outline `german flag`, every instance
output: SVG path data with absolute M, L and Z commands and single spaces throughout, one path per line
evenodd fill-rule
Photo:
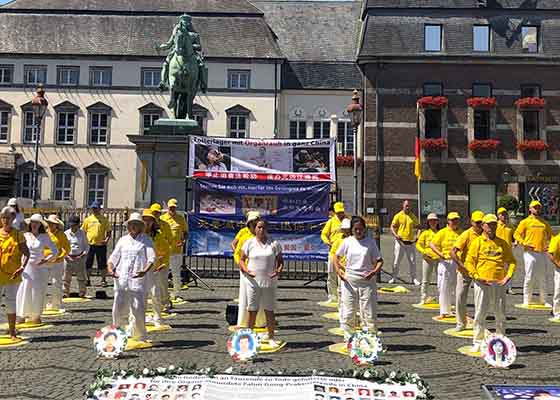
M 417 122 L 416 120 L 417 133 L 415 141 L 415 153 L 414 174 L 419 182 L 422 178 L 422 172 L 421 149 L 420 129 L 419 116 L 419 110 L 417 104 Z

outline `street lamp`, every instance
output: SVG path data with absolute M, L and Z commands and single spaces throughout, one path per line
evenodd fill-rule
M 362 120 L 362 106 L 360 103 L 360 98 L 358 90 L 354 89 L 352 97 L 352 103 L 348 106 L 346 110 L 349 115 L 351 115 L 352 120 L 353 136 L 353 181 L 354 199 L 353 212 L 355 216 L 358 212 L 358 169 L 357 132 Z
M 48 102 L 45 96 L 45 91 L 42 85 L 38 85 L 36 93 L 31 102 L 34 116 L 35 134 L 35 159 L 33 168 L 32 187 L 32 203 L 34 209 L 37 205 L 38 183 L 38 166 L 39 146 L 40 142 L 42 121 L 48 106 Z

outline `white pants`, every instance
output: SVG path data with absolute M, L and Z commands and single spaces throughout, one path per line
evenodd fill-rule
M 19 317 L 35 319 L 40 318 L 43 311 L 45 298 L 47 290 L 47 286 L 49 274 L 48 268 L 43 266 L 36 266 L 32 264 L 28 264 L 25 269 L 22 275 L 23 280 L 19 287 L 17 295 L 17 300 L 16 313 Z
M 160 279 L 159 275 L 164 271 L 153 272 L 155 271 L 149 271 L 146 278 L 146 300 L 150 297 L 152 301 L 153 317 L 153 321 L 157 323 L 161 323 L 162 304 L 161 300 Z
M 245 275 L 242 273 L 240 273 L 240 287 L 239 292 L 238 315 L 237 326 L 242 327 L 248 327 L 248 312 L 247 308 L 248 304 L 247 295 L 247 281 Z M 260 309 L 257 314 L 255 325 L 255 327 L 261 328 L 266 327 L 266 317 L 263 309 Z
M 16 314 L 17 294 L 20 283 L 18 281 L 17 283 L 0 285 L 0 304 L 4 304 L 6 308 L 6 314 Z M 4 300 L 1 299 L 4 295 Z
M 523 292 L 523 303 L 528 305 L 531 301 L 535 282 L 539 285 L 539 299 L 540 303 L 544 304 L 546 299 L 546 286 L 547 258 L 547 254 L 544 252 L 525 251 L 523 254 L 525 269 L 525 274 Z
M 472 282 L 472 279 L 469 277 L 465 277 L 461 272 L 457 272 L 456 285 L 456 315 L 457 327 L 461 329 L 465 329 L 467 325 L 467 308 L 468 292 Z
M 421 296 L 421 303 L 425 302 L 429 296 L 428 289 L 429 285 L 430 285 L 433 273 L 437 266 L 437 261 L 435 260 L 427 261 L 423 258 L 422 265 L 422 273 Z
M 473 344 L 481 344 L 484 339 L 486 324 L 486 317 L 491 308 L 494 308 L 495 314 L 496 330 L 496 334 L 502 335 L 505 333 L 504 326 L 506 302 L 506 286 L 488 286 L 475 281 L 474 286 L 474 291 L 475 313 L 473 328 Z
M 327 263 L 328 269 L 327 283 L 328 301 L 338 301 L 338 276 L 335 269 L 335 264 L 334 260 L 330 256 Z
M 358 303 L 361 322 L 362 327 L 366 327 L 371 331 L 375 331 L 375 325 L 377 302 L 377 293 L 375 276 L 369 280 L 359 278 L 347 277 L 345 281 L 341 281 L 340 323 L 341 329 L 346 333 L 352 332 L 355 323 L 356 303 Z
M 166 267 L 155 273 L 155 277 L 156 281 L 159 286 L 160 299 L 162 306 L 166 306 L 170 304 L 169 289 L 168 281 L 169 271 L 169 267 Z
M 402 244 L 397 240 L 395 240 L 394 251 L 393 271 L 392 276 L 393 278 L 397 278 L 399 274 L 400 266 L 403 256 L 408 261 L 410 273 L 410 277 L 413 282 L 416 278 L 416 255 L 415 248 L 414 244 Z
M 181 269 L 183 261 L 183 254 L 174 254 L 170 256 L 170 264 L 172 276 L 173 288 L 173 297 L 178 297 L 182 287 L 181 274 Z
M 145 317 L 145 290 L 132 291 L 127 289 L 116 289 L 114 293 L 114 300 L 112 312 L 113 324 L 120 327 L 124 327 L 127 323 L 131 324 L 132 337 L 139 340 L 145 340 L 146 336 Z
M 48 282 L 52 283 L 51 284 L 51 297 L 50 304 L 52 309 L 60 309 L 62 305 L 63 282 L 64 268 L 64 263 L 56 263 L 58 264 L 53 264 L 48 267 L 49 275 Z
M 560 269 L 556 267 L 554 267 L 554 287 L 553 308 L 553 314 L 555 318 L 560 318 Z
M 456 284 L 456 265 L 454 261 L 450 260 L 440 260 L 438 263 L 438 278 L 437 283 L 439 294 L 440 315 L 449 314 L 451 313 L 451 308 L 453 296 L 451 295 Z

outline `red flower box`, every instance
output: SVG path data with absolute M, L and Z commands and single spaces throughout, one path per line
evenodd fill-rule
M 492 139 L 486 140 L 477 140 L 475 139 L 470 142 L 468 146 L 471 151 L 474 152 L 486 152 L 484 151 L 492 152 L 497 150 L 497 149 L 501 143 L 499 140 Z
M 540 109 L 544 107 L 546 103 L 545 99 L 538 97 L 524 97 L 526 98 L 521 98 L 516 101 L 515 100 L 515 105 L 519 108 L 531 108 Z
M 427 151 L 441 151 L 447 148 L 448 147 L 448 143 L 446 139 L 423 139 L 420 144 L 422 149 L 426 150 Z
M 341 167 L 353 167 L 354 163 L 354 157 L 352 156 L 337 156 L 336 159 L 336 166 Z
M 427 96 L 417 99 L 417 103 L 420 107 L 424 108 L 428 107 L 439 108 L 441 108 L 448 105 L 448 101 L 447 97 L 441 96 Z
M 533 151 L 534 152 L 540 152 L 545 151 L 549 148 L 548 144 L 541 140 L 526 140 L 522 141 L 518 141 L 516 146 L 518 150 L 525 152 Z
M 496 107 L 497 103 L 496 98 L 492 97 L 473 97 L 466 100 L 469 107 L 476 108 L 492 108 Z

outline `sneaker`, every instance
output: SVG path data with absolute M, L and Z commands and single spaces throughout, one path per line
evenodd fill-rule
M 395 278 L 391 278 L 388 282 L 389 284 L 393 284 L 397 281 L 396 280 Z
M 545 308 L 546 307 L 548 307 L 552 308 L 552 305 L 549 303 L 544 303 Z
M 472 344 L 474 345 L 470 348 L 470 352 L 473 353 L 479 353 L 481 350 L 481 345 L 477 343 L 478 344 Z
M 269 341 L 268 339 L 268 343 L 270 347 L 276 348 L 281 346 L 282 342 L 274 339 L 270 339 Z
M 461 325 L 457 325 L 453 330 L 453 331 L 458 333 L 463 331 L 464 329 L 465 331 L 465 327 Z
M 265 341 L 269 341 L 270 340 L 269 335 L 268 333 L 263 333 L 261 336 L 261 340 Z
M 414 279 L 413 282 L 415 286 L 420 286 L 421 284 L 421 282 L 416 279 Z
M 160 328 L 162 326 L 160 322 L 158 321 L 156 322 L 155 320 L 153 323 L 154 328 Z
M 506 290 L 506 293 L 510 295 L 514 295 L 516 294 L 514 290 L 512 289 L 514 288 L 510 288 Z
M 154 317 L 150 315 L 148 315 L 145 317 L 145 321 L 146 323 L 150 323 L 154 322 Z

